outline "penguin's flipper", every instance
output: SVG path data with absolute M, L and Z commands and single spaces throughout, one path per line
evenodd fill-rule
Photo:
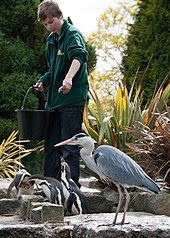
M 80 208 L 77 201 L 77 194 L 74 192 L 70 192 L 70 195 L 67 201 L 67 208 L 68 212 L 75 214 L 80 214 Z M 73 212 L 73 205 L 75 208 Z

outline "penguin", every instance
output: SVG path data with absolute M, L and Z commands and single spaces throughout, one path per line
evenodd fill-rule
M 10 198 L 11 196 L 11 192 L 14 186 L 16 188 L 17 192 L 17 198 L 18 200 L 21 199 L 23 194 L 32 195 L 34 192 L 34 185 L 32 183 L 28 183 L 28 178 L 32 175 L 25 170 L 26 169 L 22 169 L 18 171 L 17 171 L 15 176 L 13 180 L 10 184 L 7 190 L 7 198 Z
M 75 192 L 71 191 L 69 191 L 68 197 L 66 205 L 66 212 L 68 212 L 69 214 L 78 215 L 76 214 L 81 214 L 83 213 L 81 205 L 81 201 L 79 197 Z
M 29 177 L 29 181 L 34 181 L 37 185 L 41 186 L 42 190 L 42 191 L 45 195 L 47 197 L 48 201 L 55 204 L 62 205 L 64 204 L 64 200 L 63 189 L 61 183 L 56 179 L 51 177 L 47 177 L 39 174 L 36 174 Z
M 30 181 L 31 182 L 27 181 L 21 181 L 20 186 L 19 184 L 17 198 L 18 200 L 22 199 L 22 195 L 33 195 L 34 193 L 34 183 Z
M 65 199 L 65 203 L 64 203 L 66 211 L 74 215 L 81 214 L 85 214 L 89 213 L 89 210 L 87 201 L 85 196 L 78 186 L 77 185 L 71 178 L 71 173 L 69 165 L 65 162 L 64 158 L 62 158 L 60 159 L 61 163 L 61 183 L 63 187 L 63 191 Z

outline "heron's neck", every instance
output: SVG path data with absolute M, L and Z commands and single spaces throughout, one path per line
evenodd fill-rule
M 86 143 L 80 151 L 80 154 L 82 158 L 85 157 L 91 157 L 92 155 L 92 153 L 94 149 L 94 144 L 91 144 L 87 143 L 87 145 Z
M 94 148 L 94 143 L 89 143 L 85 145 L 84 145 L 82 149 L 80 151 L 81 158 L 82 158 L 88 168 L 93 171 L 93 172 L 98 174 L 98 169 L 97 171 L 96 167 L 93 154 L 92 155 Z

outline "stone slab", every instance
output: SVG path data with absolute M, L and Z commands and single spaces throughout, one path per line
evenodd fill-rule
M 163 215 L 155 215 L 148 213 L 142 213 L 128 212 L 126 218 L 126 222 L 130 224 L 121 225 L 117 225 L 112 227 L 106 226 L 102 226 L 98 227 L 98 225 L 104 224 L 108 224 L 112 222 L 114 218 L 114 214 L 109 213 L 99 214 L 95 214 L 79 215 L 65 220 L 69 221 L 69 224 L 74 226 L 73 233 L 73 238 L 87 237 L 91 237 L 104 238 L 104 237 L 111 238 L 119 238 L 117 237 L 126 238 L 139 237 L 146 238 L 150 237 L 155 238 L 170 238 L 170 217 Z M 120 221 L 122 217 L 123 213 L 120 213 L 118 217 L 118 221 Z
M 4 198 L 2 199 L 0 199 L 0 215 L 7 214 L 19 214 L 21 205 L 21 200 L 12 199 L 8 199 Z
M 42 222 L 63 222 L 64 220 L 64 209 L 62 205 L 52 204 L 44 204 L 42 207 Z
M 102 226 L 98 227 L 98 225 L 107 224 L 113 221 L 114 213 L 90 214 L 78 215 L 67 217 L 65 217 L 63 224 L 54 224 L 47 223 L 34 225 L 30 223 L 24 223 L 15 216 L 13 219 L 10 216 L 9 218 L 0 216 L 0 237 L 7 238 L 21 238 L 19 237 L 26 238 L 52 238 L 50 237 L 57 238 L 105 238 L 103 237 L 112 238 L 134 238 L 138 237 L 147 238 L 170 238 L 170 217 L 163 215 L 155 215 L 148 213 L 142 213 L 128 212 L 126 218 L 126 222 L 129 222 L 129 224 L 121 225 L 117 225 L 112 227 L 106 226 Z M 118 220 L 120 220 L 122 216 L 121 212 L 118 217 Z

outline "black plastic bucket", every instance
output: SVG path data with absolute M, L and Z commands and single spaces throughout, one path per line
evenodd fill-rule
M 21 109 L 16 109 L 18 119 L 19 131 L 19 138 L 23 140 L 43 140 L 47 138 L 48 136 L 48 130 L 50 130 L 50 125 L 53 118 L 53 111 L 47 110 L 40 110 L 24 109 L 24 107 L 25 101 L 30 90 L 35 89 L 35 86 L 31 86 L 27 91 L 23 101 L 23 104 Z
M 43 110 L 38 110 L 20 109 L 16 109 L 18 119 L 19 131 L 19 138 L 23 140 L 42 140 L 46 139 L 48 134 L 48 130 L 50 129 L 50 123 L 52 119 L 53 111 Z

